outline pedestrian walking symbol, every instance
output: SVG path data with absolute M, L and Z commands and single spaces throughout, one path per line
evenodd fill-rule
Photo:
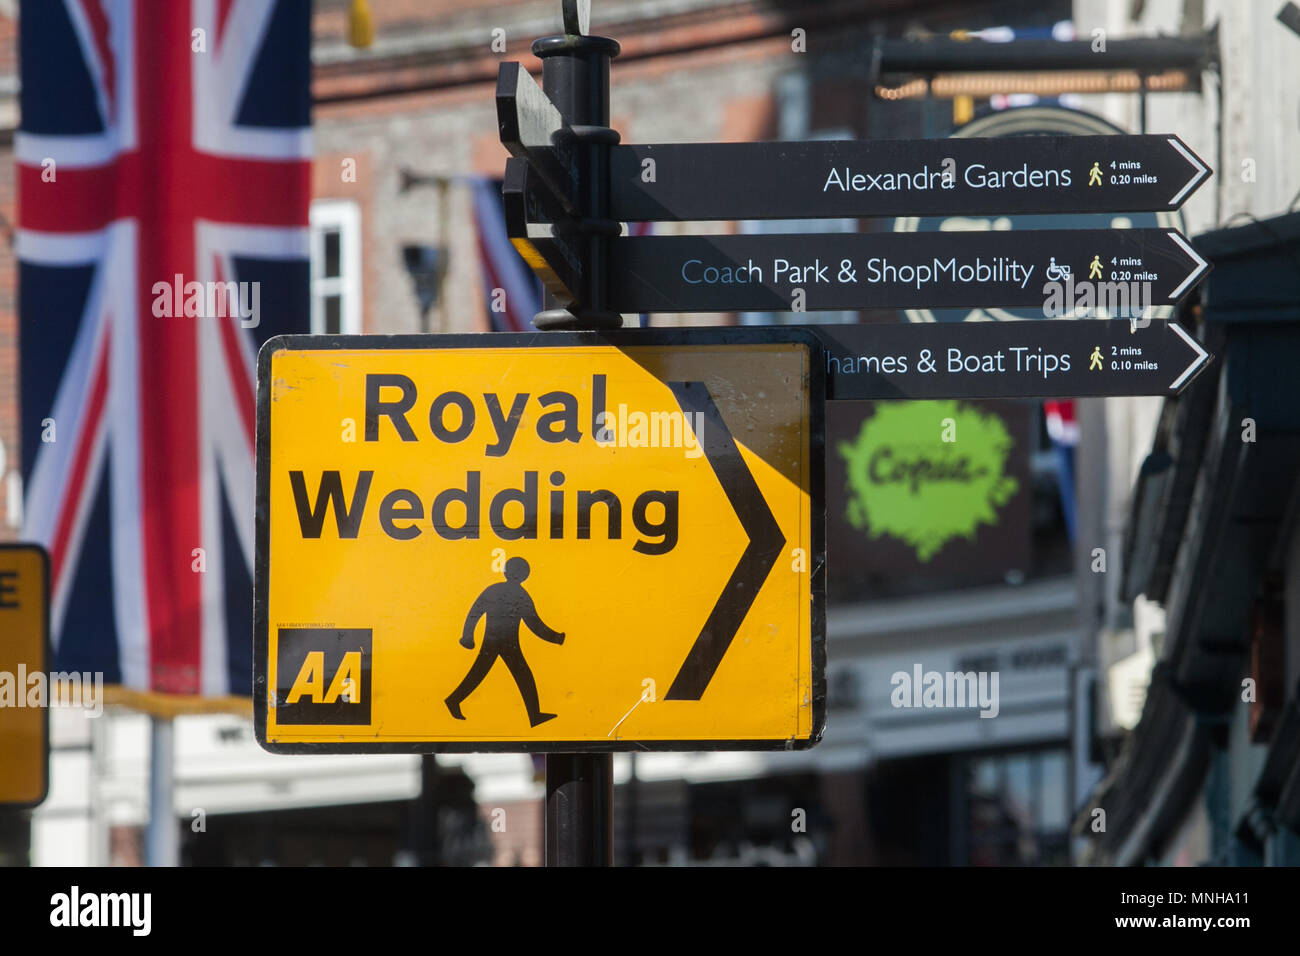
M 466 719 L 459 707 L 477 688 L 499 658 L 504 662 L 518 688 L 526 708 L 531 726 L 535 727 L 554 718 L 556 714 L 541 711 L 536 683 L 520 647 L 520 625 L 525 625 L 545 641 L 562 645 L 566 634 L 554 630 L 541 621 L 532 599 L 522 585 L 530 573 L 530 565 L 523 558 L 515 557 L 507 560 L 504 571 L 506 580 L 488 586 L 471 606 L 464 625 L 461 646 L 473 650 L 475 631 L 480 618 L 485 618 L 484 636 L 477 656 L 465 677 L 445 701 L 450 714 L 458 720 Z
M 1099 166 L 1099 162 L 1094 162 L 1089 173 L 1089 186 L 1098 186 L 1102 184 L 1102 174 Z
M 1095 255 L 1090 265 L 1089 274 L 1089 279 L 1104 279 L 1104 275 L 1102 266 L 1099 255 Z
M 1091 354 L 1089 370 L 1104 370 L 1104 366 L 1100 346 L 1096 346 Z

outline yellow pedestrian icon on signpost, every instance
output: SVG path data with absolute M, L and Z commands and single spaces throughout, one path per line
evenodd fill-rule
M 1095 255 L 1090 264 L 1089 273 L 1089 279 L 1104 279 L 1103 269 L 1099 255 Z
M 1098 186 L 1102 184 L 1102 173 L 1100 169 L 1099 162 L 1094 162 L 1089 173 L 1089 186 Z
M 1100 347 L 1096 346 L 1091 354 L 1089 370 L 1104 370 L 1103 358 Z

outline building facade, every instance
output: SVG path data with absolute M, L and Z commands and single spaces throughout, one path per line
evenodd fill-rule
M 1084 402 L 1081 456 L 1096 463 L 1088 480 L 1092 502 L 1088 533 L 1112 560 L 1103 576 L 1081 567 L 1080 585 L 1099 674 L 1094 745 L 1107 756 L 1107 776 L 1080 809 L 1075 825 L 1087 861 L 1103 864 L 1296 864 L 1296 664 L 1300 657 L 1296 599 L 1297 417 L 1286 385 L 1300 342 L 1296 206 L 1300 193 L 1300 167 L 1292 160 L 1300 141 L 1300 37 L 1277 19 L 1276 4 L 1169 1 L 1132 5 L 1079 1 L 1074 5 L 1077 28 L 1093 24 L 1108 31 L 1179 34 L 1212 31 L 1220 53 L 1202 94 L 1151 97 L 1144 114 L 1150 130 L 1174 130 L 1214 166 L 1216 175 L 1183 210 L 1193 244 L 1216 269 L 1177 316 L 1215 355 L 1215 363 L 1179 399 Z M 1140 120 L 1132 100 L 1106 97 L 1091 105 L 1117 123 Z

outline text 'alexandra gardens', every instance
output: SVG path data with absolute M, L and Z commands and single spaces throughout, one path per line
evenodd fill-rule
M 504 541 L 549 539 L 624 540 L 626 518 L 634 551 L 649 555 L 667 554 L 677 545 L 679 517 L 679 490 L 644 489 L 629 502 L 607 488 L 580 488 L 548 457 L 533 451 L 518 471 L 518 478 L 502 487 L 486 485 L 481 469 L 466 469 L 464 480 L 449 488 L 375 490 L 375 470 L 359 470 L 346 489 L 341 470 L 322 470 L 313 493 L 304 470 L 289 470 L 288 477 L 303 539 L 321 539 L 330 512 L 339 539 L 357 539 L 372 501 L 379 528 L 392 540 L 415 540 L 428 530 L 447 541 L 476 540 L 487 534 Z M 703 414 L 677 410 L 629 411 L 626 403 L 608 409 L 606 375 L 592 375 L 589 408 L 571 391 L 466 394 L 456 390 L 441 391 L 426 404 L 421 402 L 417 384 L 403 373 L 366 374 L 362 443 L 433 443 L 442 447 L 426 454 L 429 462 L 447 461 L 447 447 L 455 448 L 462 459 L 508 459 L 518 437 L 528 431 L 554 450 L 586 443 L 624 456 L 616 461 L 635 470 L 637 462 L 622 449 L 677 448 L 689 459 L 702 456 Z M 612 459 L 594 459 L 607 466 Z

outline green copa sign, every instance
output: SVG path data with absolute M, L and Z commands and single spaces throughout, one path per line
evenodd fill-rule
M 960 536 L 972 540 L 981 525 L 997 525 L 1000 508 L 1014 497 L 1021 483 L 1007 472 L 1015 443 L 1002 418 L 990 411 L 955 401 L 880 403 L 862 424 L 856 439 L 839 442 L 837 449 L 846 464 L 849 495 L 846 518 L 852 526 L 875 540 L 887 534 L 907 544 L 926 563 L 951 540 Z

